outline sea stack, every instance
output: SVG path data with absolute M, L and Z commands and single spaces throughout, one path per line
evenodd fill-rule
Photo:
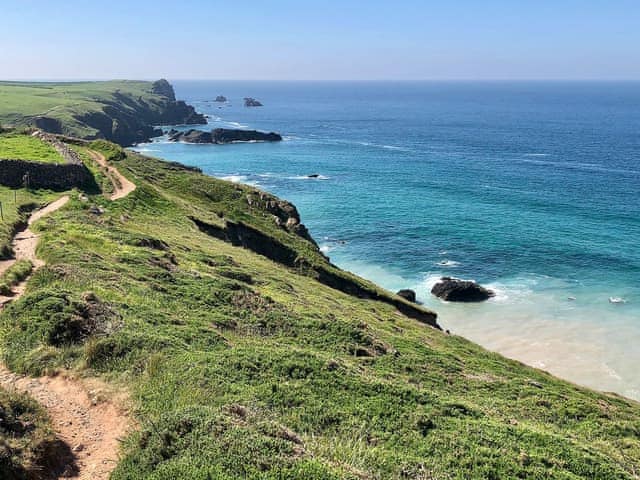
M 244 103 L 245 107 L 262 107 L 263 105 L 261 102 L 251 97 L 245 97 L 244 99 Z

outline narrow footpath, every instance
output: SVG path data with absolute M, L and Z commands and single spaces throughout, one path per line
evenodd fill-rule
M 63 470 L 58 478 L 70 478 L 84 480 L 106 480 L 117 464 L 120 440 L 125 436 L 132 423 L 130 416 L 122 406 L 127 402 L 123 399 L 114 400 L 107 385 L 96 379 L 80 380 L 62 375 L 35 378 L 15 374 L 0 363 L 0 386 L 28 394 L 39 402 L 48 412 L 57 437 L 68 446 L 74 458 Z M 39 238 L 30 228 L 33 223 L 63 207 L 69 200 L 69 196 L 65 195 L 48 205 L 34 212 L 29 219 L 27 226 L 16 234 L 12 243 L 15 258 L 0 262 L 0 275 L 17 261 L 25 259 L 33 263 L 34 271 L 43 266 L 44 262 L 35 256 Z M 114 192 L 109 199 L 115 200 L 125 197 L 135 189 L 135 185 L 127 179 L 115 168 L 109 166 L 104 156 L 95 151 L 89 151 L 93 159 L 106 169 L 114 186 Z M 0 310 L 6 304 L 22 297 L 28 278 L 14 287 L 12 297 L 0 297 Z M 52 478 L 49 474 L 42 478 Z
M 88 150 L 93 160 L 105 169 L 109 178 L 113 185 L 114 191 L 110 198 L 110 200 L 114 201 L 125 197 L 135 190 L 136 185 L 124 176 L 114 167 L 110 167 L 105 157 L 100 153 L 92 150 Z

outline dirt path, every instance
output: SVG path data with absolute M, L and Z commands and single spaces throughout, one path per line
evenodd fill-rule
M 136 185 L 129 180 L 119 172 L 116 168 L 109 165 L 104 155 L 92 150 L 88 150 L 89 153 L 95 162 L 96 162 L 106 170 L 108 176 L 114 187 L 114 193 L 110 196 L 110 200 L 117 200 L 126 196 L 136 189 Z
M 107 479 L 116 464 L 119 446 L 119 439 L 125 435 L 131 422 L 126 413 L 116 406 L 122 402 L 116 403 L 104 397 L 105 385 L 93 380 L 93 385 L 61 376 L 34 378 L 16 375 L 0 364 L 0 385 L 31 395 L 46 408 L 58 437 L 69 446 L 73 455 L 73 463 L 68 465 L 61 478 L 94 479 L 100 480 Z M 46 215 L 58 210 L 69 201 L 69 196 L 64 196 L 32 214 L 25 229 L 17 233 L 12 244 L 16 258 L 0 265 L 0 273 L 17 260 L 26 259 L 31 260 L 36 270 L 45 263 L 36 257 L 36 249 L 39 237 L 28 227 Z M 13 289 L 15 294 L 9 298 L 0 298 L 2 304 L 15 300 L 23 294 L 27 279 Z
M 44 216 L 57 210 L 66 204 L 69 200 L 69 196 L 65 195 L 41 209 L 33 213 L 29 219 L 26 227 L 16 233 L 12 242 L 12 246 L 14 253 L 14 258 L 0 262 L 0 275 L 13 265 L 18 260 L 29 260 L 33 263 L 34 270 L 40 267 L 45 263 L 36 257 L 36 249 L 39 238 L 29 227 L 35 222 Z M 14 295 L 10 297 L 0 296 L 0 308 L 5 304 L 21 296 L 24 291 L 27 279 L 13 288 Z
M 127 412 L 118 408 L 112 400 L 107 400 L 105 396 L 106 389 L 104 385 L 95 381 L 90 384 L 61 376 L 32 378 L 14 374 L 0 365 L 0 384 L 4 387 L 28 394 L 38 401 L 47 410 L 57 437 L 68 445 L 73 455 L 73 461 L 59 478 L 72 478 L 84 480 L 106 480 L 117 463 L 120 440 L 126 435 L 129 422 Z

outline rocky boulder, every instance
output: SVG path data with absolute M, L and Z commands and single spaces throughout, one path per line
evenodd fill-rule
M 222 95 L 218 95 L 215 99 L 215 102 L 224 103 L 228 101 L 226 97 Z
M 253 98 L 249 97 L 245 97 L 244 99 L 244 103 L 245 107 L 260 107 L 264 105 L 259 101 Z
M 433 287 L 431 291 L 432 294 L 446 301 L 461 302 L 481 302 L 495 296 L 495 292 L 480 285 L 473 281 L 465 280 L 449 277 L 442 277 Z
M 415 303 L 416 301 L 416 292 L 410 289 L 402 289 L 397 292 L 397 295 L 407 300 L 408 301 Z

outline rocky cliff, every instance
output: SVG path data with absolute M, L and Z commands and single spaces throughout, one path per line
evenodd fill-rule
M 17 117 L 9 111 L 4 112 L 0 105 L 0 122 L 15 125 L 34 126 L 46 132 L 66 135 L 86 139 L 105 139 L 126 146 L 147 140 L 162 133 L 155 127 L 162 125 L 195 124 L 206 124 L 205 117 L 183 101 L 177 100 L 172 85 L 166 80 L 162 79 L 154 82 L 132 81 L 65 83 L 47 84 L 46 94 L 42 94 L 43 88 L 34 84 L 20 84 L 4 85 L 5 94 L 16 103 L 27 104 L 36 102 L 43 107 L 41 112 Z

